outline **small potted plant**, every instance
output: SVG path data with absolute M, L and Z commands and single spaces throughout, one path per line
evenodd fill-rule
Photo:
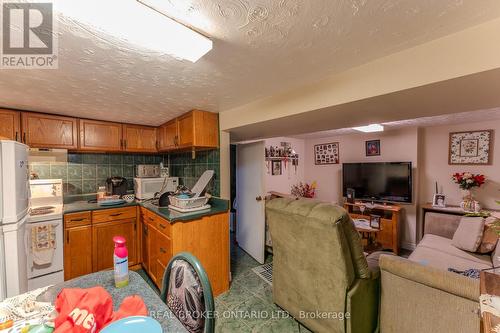
M 452 179 L 454 183 L 458 184 L 460 189 L 461 189 L 465 192 L 463 198 L 461 205 L 460 205 L 463 210 L 467 212 L 476 212 L 480 211 L 480 206 L 478 202 L 474 200 L 472 192 L 472 188 L 479 187 L 485 183 L 486 179 L 484 175 L 480 174 L 473 174 L 469 172 L 463 172 L 461 173 L 456 173 L 452 175 Z

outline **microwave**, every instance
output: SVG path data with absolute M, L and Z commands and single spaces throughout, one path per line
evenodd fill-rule
M 156 193 L 172 192 L 176 191 L 179 184 L 179 177 L 157 178 L 139 178 L 135 177 L 134 180 L 134 185 L 135 195 L 137 199 L 142 200 L 153 199 Z

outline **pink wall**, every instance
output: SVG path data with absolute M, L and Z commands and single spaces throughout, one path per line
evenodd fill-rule
M 403 130 L 389 131 L 380 133 L 343 135 L 335 137 L 315 139 L 306 139 L 305 144 L 306 163 L 305 178 L 307 182 L 317 181 L 318 185 L 317 194 L 317 199 L 337 203 L 343 203 L 341 172 L 342 163 L 357 162 L 376 162 L 385 161 L 389 162 L 404 161 L 412 162 L 414 177 L 414 183 L 418 185 L 418 174 L 417 170 L 418 162 L 418 130 L 414 128 L 401 129 Z M 414 186 L 414 203 L 404 205 L 405 211 L 400 226 L 401 234 L 400 243 L 406 248 L 413 248 L 416 242 L 417 209 L 416 203 L 418 196 L 418 186 Z M 314 165 L 313 145 L 329 142 L 340 142 L 340 164 L 332 165 Z M 365 150 L 365 141 L 381 139 L 381 156 L 366 157 Z
M 466 171 L 474 173 L 480 173 L 486 175 L 487 181 L 484 186 L 474 191 L 477 199 L 485 208 L 500 209 L 500 206 L 495 203 L 495 199 L 500 201 L 500 120 L 489 121 L 454 125 L 427 127 L 422 130 L 421 151 L 421 180 L 420 203 L 430 202 L 435 191 L 435 181 L 438 181 L 439 188 L 446 196 L 446 203 L 452 205 L 458 205 L 462 198 L 462 194 L 457 185 L 452 182 L 451 175 L 456 172 L 462 172 Z M 494 129 L 493 160 L 493 165 L 478 166 L 460 165 L 448 165 L 449 133 L 451 132 L 477 130 L 486 130 L 489 129 Z
M 265 177 L 266 191 L 275 191 L 285 193 L 290 193 L 291 186 L 304 181 L 304 162 L 305 158 L 304 153 L 304 140 L 284 137 L 265 139 L 265 145 L 268 149 L 270 145 L 279 147 L 281 142 L 290 142 L 293 148 L 299 156 L 299 165 L 297 166 L 297 170 L 295 173 L 295 167 L 292 166 L 291 163 L 287 163 L 286 170 L 282 162 L 282 175 L 272 175 L 270 170 Z

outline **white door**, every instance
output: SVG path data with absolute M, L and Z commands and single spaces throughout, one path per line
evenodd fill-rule
M 260 263 L 264 264 L 265 248 L 265 202 L 263 199 L 265 195 L 265 186 L 264 182 L 265 168 L 265 150 L 264 141 L 254 143 L 237 145 L 237 149 L 236 172 L 237 230 L 236 238 L 239 246 Z

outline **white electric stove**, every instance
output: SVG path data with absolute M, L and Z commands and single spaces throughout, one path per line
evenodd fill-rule
M 52 284 L 64 282 L 63 257 L 63 184 L 61 179 L 49 179 L 47 180 L 30 180 L 30 208 L 26 226 L 26 235 L 25 248 L 27 253 L 28 289 L 31 290 Z

